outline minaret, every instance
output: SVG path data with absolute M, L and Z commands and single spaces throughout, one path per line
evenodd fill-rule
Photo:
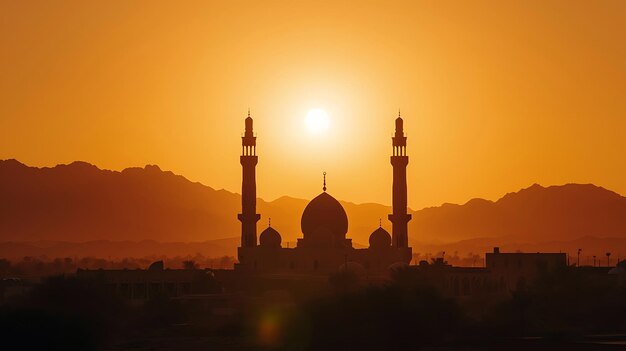
M 242 138 L 242 154 L 240 157 L 240 162 L 242 166 L 242 213 L 238 214 L 238 219 L 242 222 L 241 243 L 241 247 L 253 247 L 257 246 L 257 232 L 256 223 L 260 218 L 260 214 L 256 214 L 256 191 L 255 168 L 258 162 L 258 158 L 256 155 L 256 138 L 253 133 L 253 122 L 248 109 L 248 115 L 245 121 L 245 132 Z
M 408 157 L 406 154 L 406 137 L 403 131 L 403 122 L 399 111 L 398 117 L 395 121 L 395 134 L 392 139 L 393 152 L 391 158 L 391 163 L 393 167 L 392 208 L 393 213 L 387 216 L 392 223 L 392 246 L 398 248 L 408 248 L 408 223 L 411 219 L 411 215 L 407 213 L 407 189 L 406 168 L 408 164 Z

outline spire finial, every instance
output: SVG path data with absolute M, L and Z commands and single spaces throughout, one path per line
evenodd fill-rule
M 398 117 L 400 118 L 401 117 L 400 108 L 398 110 Z
M 250 108 L 248 108 L 247 117 L 250 117 Z
M 379 218 L 379 228 L 383 227 L 382 226 L 382 220 L 383 219 Z
M 323 190 L 325 193 L 327 189 L 326 186 L 326 172 L 323 172 Z
M 272 228 L 271 227 L 271 217 L 268 217 L 268 227 Z

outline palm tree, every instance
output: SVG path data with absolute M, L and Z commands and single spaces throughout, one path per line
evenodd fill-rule
M 609 252 L 606 253 L 607 259 L 607 267 L 611 266 L 610 265 L 610 257 L 611 253 Z

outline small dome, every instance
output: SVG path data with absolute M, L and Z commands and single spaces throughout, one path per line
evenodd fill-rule
M 369 244 L 370 248 L 382 248 L 391 246 L 391 236 L 386 230 L 381 227 L 379 227 L 370 235 L 369 240 Z
M 267 227 L 260 235 L 259 240 L 260 246 L 264 247 L 279 248 L 281 247 L 281 242 L 282 240 L 280 235 L 273 227 Z
M 327 193 L 323 192 L 315 198 L 306 206 L 301 219 L 301 228 L 305 241 L 324 243 L 343 243 L 348 229 L 348 221 L 346 213 L 341 204 L 333 197 Z

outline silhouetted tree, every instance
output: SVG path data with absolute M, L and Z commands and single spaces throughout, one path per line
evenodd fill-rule
M 453 300 L 443 298 L 436 290 L 422 287 L 407 288 L 395 284 L 387 287 L 370 288 L 317 301 L 309 305 L 306 311 L 309 317 L 311 332 L 311 348 L 329 350 L 346 349 L 344 350 L 374 349 L 387 350 L 400 349 L 410 344 L 413 350 L 424 346 L 445 343 L 454 339 L 462 320 L 460 311 Z
M 11 266 L 11 262 L 5 259 L 0 259 L 0 276 L 6 276 L 9 272 Z
M 183 262 L 183 268 L 189 270 L 193 270 L 198 268 L 198 267 L 197 263 L 193 260 L 186 260 L 184 261 Z
M 626 323 L 623 316 L 626 315 L 626 291 L 618 286 L 606 273 L 598 274 L 583 271 L 575 267 L 563 267 L 553 270 L 543 269 L 538 278 L 524 287 L 513 292 L 511 298 L 502 302 L 485 314 L 485 326 L 499 334 L 512 335 L 530 334 L 562 337 L 567 335 L 594 332 L 620 331 L 626 328 Z
M 106 341 L 108 336 L 116 330 L 122 320 L 123 305 L 120 300 L 111 295 L 104 292 L 99 286 L 73 278 L 53 277 L 38 285 L 28 294 L 21 299 L 8 305 L 4 305 L 0 311 L 0 335 L 3 345 L 19 345 L 19 349 L 62 350 L 89 350 L 100 349 Z

